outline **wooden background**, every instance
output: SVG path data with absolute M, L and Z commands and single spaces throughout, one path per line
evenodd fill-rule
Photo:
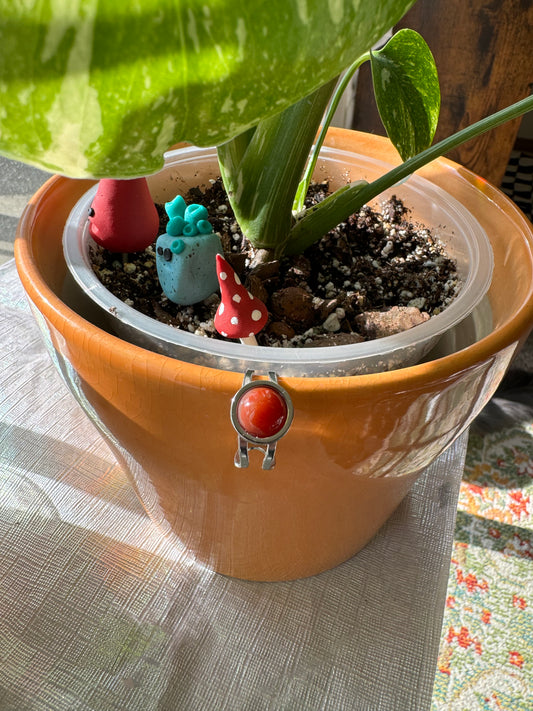
M 533 86 L 533 0 L 419 0 L 396 28 L 408 27 L 417 30 L 427 41 L 434 55 L 440 76 L 442 98 L 441 113 L 435 142 L 489 114 L 528 95 Z M 466 166 L 496 185 L 500 185 L 521 121 L 516 120 L 476 139 L 451 152 L 448 157 Z M 357 86 L 353 123 L 352 128 L 385 135 L 374 102 L 371 87 L 370 69 L 367 63 L 361 70 Z

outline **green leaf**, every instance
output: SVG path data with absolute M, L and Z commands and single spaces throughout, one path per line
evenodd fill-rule
M 408 10 L 415 0 L 229 0 L 19 0 L 0 0 L 0 153 L 51 170 L 79 177 L 132 177 L 153 172 L 161 166 L 163 152 L 176 141 L 186 140 L 199 145 L 221 144 L 283 110 L 335 77 L 368 49 Z
M 277 257 L 283 253 L 293 219 L 292 210 L 294 195 L 327 104 L 337 80 L 333 80 L 279 114 L 260 122 L 254 130 L 228 142 L 218 148 L 218 156 L 223 180 L 235 215 L 242 230 L 255 247 L 273 250 Z
M 440 92 L 437 71 L 431 51 L 422 37 L 416 31 L 405 29 L 394 35 L 382 49 L 371 53 L 371 65 L 375 96 L 380 115 L 388 135 L 404 161 L 427 148 L 431 144 L 436 130 L 440 107 Z

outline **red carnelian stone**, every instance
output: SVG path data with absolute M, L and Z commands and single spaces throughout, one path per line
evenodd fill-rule
M 287 419 L 287 406 L 283 397 L 273 388 L 266 386 L 258 386 L 248 390 L 239 400 L 237 408 L 237 419 L 242 428 L 249 434 L 255 437 L 264 438 L 276 435 L 283 427 Z

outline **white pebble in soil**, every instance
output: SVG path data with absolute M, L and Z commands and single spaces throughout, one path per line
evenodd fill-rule
M 341 326 L 340 322 L 339 317 L 336 312 L 332 312 L 326 319 L 323 323 L 323 327 L 325 331 L 332 332 L 336 332 L 340 330 Z

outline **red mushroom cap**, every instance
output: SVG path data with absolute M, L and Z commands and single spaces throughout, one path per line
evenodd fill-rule
M 220 285 L 221 301 L 214 318 L 214 325 L 216 329 L 222 336 L 236 339 L 249 337 L 256 334 L 264 327 L 268 318 L 268 313 L 266 307 L 262 301 L 252 296 L 241 283 L 238 276 L 230 265 L 221 255 L 217 253 L 216 258 L 217 277 Z

